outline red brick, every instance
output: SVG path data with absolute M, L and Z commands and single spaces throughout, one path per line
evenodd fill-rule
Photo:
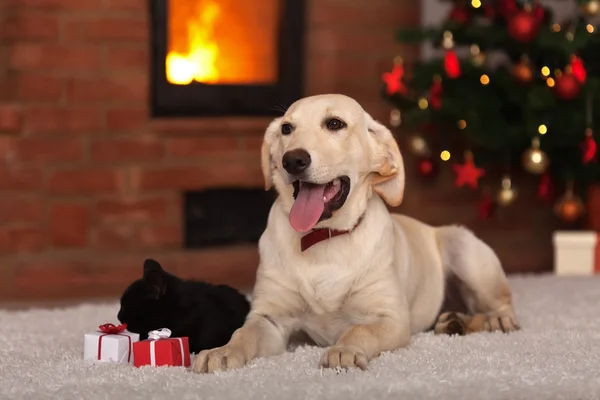
M 0 104 L 0 133 L 15 133 L 19 132 L 21 128 L 22 118 L 22 111 L 19 107 L 9 104 Z
M 106 262 L 104 268 L 93 268 L 91 257 L 87 257 L 83 259 L 66 259 L 53 257 L 49 259 L 47 257 L 43 259 L 28 260 L 19 262 L 15 269 L 13 281 L 13 298 L 24 299 L 73 298 L 86 298 L 110 295 L 116 296 L 120 295 L 128 283 L 132 282 L 140 274 L 139 267 L 135 269 L 138 274 L 133 276 L 134 268 L 113 269 L 111 262 Z
M 374 90 L 379 91 L 381 76 L 375 68 L 376 66 L 370 58 L 364 59 L 353 59 L 349 57 L 337 57 L 329 55 L 324 55 L 315 59 L 308 67 L 309 75 L 312 76 L 309 84 L 317 87 L 321 90 L 325 88 L 335 91 L 339 91 L 343 87 L 353 86 L 374 88 Z M 356 76 L 364 76 L 363 79 L 357 80 Z M 388 58 L 390 66 L 393 62 Z M 372 76 L 374 80 L 369 80 Z
M 145 161 L 158 161 L 164 157 L 164 146 L 163 141 L 151 137 L 145 138 L 104 139 L 95 141 L 91 144 L 91 157 L 95 162 L 104 163 L 124 162 Z
M 101 17 L 92 19 L 80 19 L 67 24 L 65 32 L 66 40 L 76 42 L 125 42 L 129 41 L 144 42 L 148 41 L 149 32 L 147 19 L 139 17 L 121 18 L 111 18 Z
M 42 40 L 57 39 L 59 35 L 59 27 L 57 18 L 44 15 L 24 13 L 5 18 L 0 26 L 0 35 L 5 39 L 32 40 Z
M 126 254 L 120 253 L 104 254 L 100 257 L 93 254 L 74 259 L 71 255 L 63 257 L 58 256 L 48 257 L 25 258 L 15 263 L 12 294 L 12 299 L 21 299 L 76 298 L 87 299 L 94 297 L 119 296 L 132 281 L 141 277 L 143 258 L 136 254 Z M 232 248 L 222 249 L 210 249 L 199 251 L 160 252 L 144 251 L 145 255 L 160 260 L 167 270 L 179 276 L 198 279 L 217 284 L 229 284 L 239 289 L 249 289 L 254 282 L 258 257 L 256 246 L 237 246 Z
M 41 251 L 44 249 L 46 240 L 45 235 L 42 229 L 35 227 L 18 227 L 13 228 L 7 227 L 0 227 L 0 253 L 5 253 L 10 254 L 17 253 L 21 254 L 26 253 L 36 253 Z
M 175 189 L 179 190 L 200 188 L 205 186 L 206 182 L 204 178 L 204 172 L 202 168 L 190 166 L 188 167 L 166 167 L 160 168 L 152 167 L 139 170 L 139 183 L 135 186 L 139 186 L 142 189 L 152 190 L 161 189 Z
M 420 2 L 412 0 L 403 1 L 395 0 L 374 0 L 367 2 L 360 0 L 321 0 L 318 7 L 311 7 L 309 16 L 310 24 L 318 26 L 322 25 L 340 27 L 351 29 L 358 27 L 366 27 L 380 28 L 386 25 L 395 30 L 398 26 L 404 26 L 412 24 L 418 24 L 420 21 Z
M 139 199 L 107 200 L 101 200 L 96 204 L 94 212 L 96 218 L 100 223 L 121 222 L 159 222 L 166 219 L 169 211 L 171 200 L 167 197 L 155 197 L 157 198 Z
M 137 240 L 137 235 L 136 226 L 131 224 L 116 224 L 112 225 L 93 227 L 91 243 L 94 248 L 100 250 L 109 250 L 113 251 L 130 249 Z
M 116 250 L 139 249 L 166 250 L 181 247 L 181 229 L 179 226 L 162 224 L 154 225 L 149 225 L 115 224 L 116 225 L 101 226 L 94 229 L 95 233 L 93 243 L 94 247 L 101 250 Z
M 170 189 L 182 190 L 187 189 L 199 189 L 217 186 L 228 186 L 261 187 L 264 183 L 259 160 L 239 160 L 241 161 L 224 163 L 217 166 L 214 164 L 209 164 L 195 167 L 191 166 L 185 167 L 148 168 L 140 170 L 139 183 L 139 188 L 147 190 Z
M 378 29 L 388 26 L 393 30 L 400 26 L 405 26 L 416 25 L 420 23 L 420 3 L 413 0 L 409 1 L 388 0 L 360 1 L 323 0 L 319 2 L 319 7 L 312 7 L 309 16 L 311 26 L 325 26 L 329 28 L 333 28 L 352 30 L 359 28 L 370 28 Z
M 182 227 L 177 224 L 155 224 L 149 225 L 140 226 L 139 231 L 139 235 L 138 246 L 141 248 L 156 249 L 174 249 L 181 248 L 183 240 L 182 237 Z
M 129 107 L 127 108 L 118 108 L 108 109 L 106 117 L 107 129 L 111 132 L 123 132 L 127 131 L 130 132 L 139 130 L 146 125 L 149 117 L 148 110 L 144 108 L 135 108 Z
M 260 151 L 262 147 L 263 140 L 263 136 L 261 135 L 251 135 L 253 136 L 247 135 L 249 136 L 244 136 L 242 140 L 242 147 L 244 150 L 252 152 L 257 154 L 260 155 Z
M 91 133 L 97 131 L 101 128 L 100 119 L 100 111 L 94 107 L 87 107 L 71 106 L 67 107 L 47 106 L 33 106 L 25 109 L 25 118 L 26 122 L 25 131 L 29 134 L 52 134 Z
M 347 2 L 343 2 L 332 0 L 320 0 L 319 7 L 310 7 L 309 20 L 312 28 L 323 25 L 327 27 L 333 26 L 336 21 L 343 21 L 344 25 L 355 27 L 371 23 L 374 5 L 374 1 L 358 3 Z
M 68 170 L 59 170 L 55 171 L 51 174 L 47 184 L 47 189 L 50 193 L 60 195 L 87 195 L 105 193 L 113 193 L 117 192 L 123 188 L 125 184 L 123 175 L 121 171 L 109 169 L 70 169 Z
M 397 44 L 394 40 L 392 32 L 385 30 L 367 30 L 369 29 L 357 30 L 337 31 L 330 28 L 319 28 L 310 33 L 308 40 L 310 49 L 312 50 L 313 54 L 326 56 L 341 55 L 355 56 L 356 54 L 367 55 L 370 57 L 377 55 L 386 55 L 390 56 L 390 52 Z M 352 63 L 350 60 L 346 66 L 351 67 Z
M 60 248 L 69 248 L 84 247 L 87 243 L 87 236 L 89 221 L 89 209 L 86 204 L 70 203 L 51 204 L 49 223 L 50 225 L 50 239 L 53 246 Z
M 586 216 L 587 222 L 587 228 L 600 232 L 600 184 L 591 184 L 588 189 L 586 206 L 587 210 Z
M 40 74 L 34 74 L 30 72 L 24 73 L 19 72 L 11 75 L 8 83 L 12 98 L 16 101 L 30 102 L 45 101 L 59 101 L 62 96 L 64 81 L 62 78 Z
M 102 6 L 102 2 L 98 0 L 4 0 L 6 9 L 26 9 L 31 10 L 35 9 L 52 10 L 78 11 L 89 10 L 99 10 Z
M 28 43 L 24 42 L 14 44 L 9 55 L 9 67 L 17 69 L 30 69 L 46 71 L 51 70 L 80 71 L 96 71 L 102 66 L 101 53 L 100 48 L 88 45 L 79 47 L 44 43 Z
M 109 78 L 77 78 L 73 79 L 69 82 L 67 91 L 69 100 L 75 102 L 106 102 L 104 101 L 137 102 L 146 101 L 148 94 L 148 83 L 147 78 L 144 74 L 133 76 L 113 76 Z
M 42 171 L 39 169 L 15 167 L 14 168 L 8 167 L 4 163 L 0 163 L 0 190 L 35 190 L 41 188 L 42 184 Z
M 81 161 L 84 155 L 83 150 L 83 141 L 80 139 L 63 139 L 57 138 L 53 139 L 39 138 L 23 138 L 15 142 L 15 157 L 18 162 L 42 164 L 54 164 Z
M 123 48 L 113 47 L 109 49 L 107 57 L 107 69 L 114 70 L 124 69 L 145 71 L 148 69 L 149 57 L 147 46 L 143 48 Z
M 0 199 L 0 220 L 2 224 L 5 224 L 15 222 L 21 223 L 28 222 L 37 222 L 42 218 L 43 206 L 42 199 L 22 196 L 6 196 Z
M 167 147 L 169 156 L 177 158 L 220 157 L 232 157 L 240 155 L 240 147 L 238 144 L 238 139 L 234 137 L 178 137 L 167 139 Z
M 142 0 L 105 0 L 106 6 L 109 10 L 142 11 L 146 12 L 148 5 L 147 1 Z

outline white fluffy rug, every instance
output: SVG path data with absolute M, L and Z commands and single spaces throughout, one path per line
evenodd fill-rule
M 304 346 L 280 356 L 255 361 L 242 370 L 210 375 L 196 375 L 182 368 L 169 367 L 136 369 L 127 365 L 89 363 L 81 359 L 84 333 L 105 322 L 115 322 L 118 305 L 83 305 L 75 308 L 10 312 L 0 310 L 0 399 L 86 399 L 274 399 L 444 399 L 562 399 L 575 400 L 600 398 L 600 277 L 580 278 L 543 277 L 511 277 L 517 310 L 523 330 L 514 334 L 488 333 L 462 337 L 435 336 L 431 334 L 418 335 L 409 348 L 382 355 L 371 363 L 368 371 L 339 372 L 317 368 L 322 349 Z

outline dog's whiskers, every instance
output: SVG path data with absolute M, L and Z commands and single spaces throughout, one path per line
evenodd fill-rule
M 284 114 L 286 113 L 289 106 L 286 106 L 280 103 L 278 103 L 269 110 L 274 111 L 278 111 Z

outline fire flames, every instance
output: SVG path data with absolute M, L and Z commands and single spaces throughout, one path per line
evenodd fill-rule
M 278 33 L 281 8 L 281 0 L 260 0 L 261 7 L 257 7 L 256 1 L 244 0 L 168 0 L 168 47 L 165 61 L 167 81 L 172 84 L 187 85 L 197 82 L 206 84 L 239 85 L 272 84 L 278 80 Z
M 221 10 L 218 4 L 212 0 L 207 2 L 199 2 L 198 13 L 187 20 L 187 36 L 188 50 L 184 52 L 172 50 L 168 52 L 166 59 L 166 71 L 167 79 L 170 83 L 180 85 L 188 85 L 194 81 L 206 83 L 216 83 L 219 79 L 219 72 L 216 64 L 219 53 L 219 47 L 214 38 L 214 27 L 221 14 Z

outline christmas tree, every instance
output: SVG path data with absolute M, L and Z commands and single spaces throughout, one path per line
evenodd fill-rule
M 402 57 L 396 57 L 392 71 L 384 74 L 384 97 L 396 107 L 391 116 L 391 125 L 402 127 L 401 132 L 408 134 L 411 151 L 419 157 L 418 171 L 424 176 L 435 174 L 437 162 L 449 160 L 456 175 L 456 186 L 480 190 L 488 168 L 506 168 L 504 178 L 497 182 L 498 191 L 483 195 L 482 216 L 487 216 L 495 206 L 507 206 L 518 200 L 511 179 L 511 166 L 516 162 L 529 173 L 539 175 L 538 193 L 541 198 L 550 199 L 553 187 L 564 187 L 555 202 L 555 211 L 563 220 L 570 222 L 578 220 L 585 210 L 580 195 L 585 195 L 586 186 L 600 181 L 600 167 L 597 160 L 594 121 L 600 121 L 600 36 L 593 20 L 600 12 L 600 0 L 571 0 L 573 13 L 565 21 L 556 21 L 551 9 L 538 0 L 456 0 L 442 26 L 433 28 L 403 29 L 397 35 L 401 43 L 418 43 L 429 41 L 439 52 L 439 57 L 417 63 L 411 70 L 410 80 L 405 76 Z M 460 155 L 448 151 L 457 142 L 464 151 Z

